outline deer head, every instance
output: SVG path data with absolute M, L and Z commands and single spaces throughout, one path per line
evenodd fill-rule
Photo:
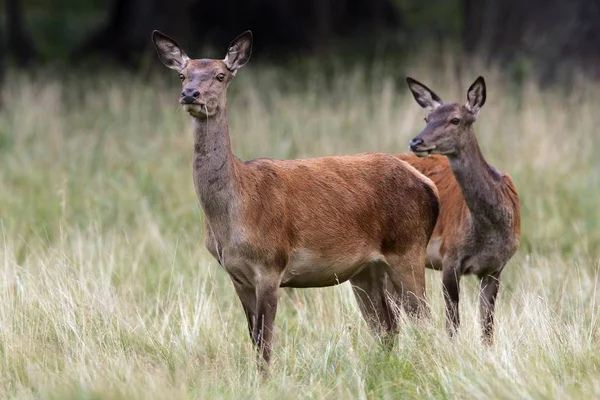
M 166 35 L 155 30 L 152 35 L 152 39 L 160 59 L 164 65 L 178 72 L 182 85 L 182 90 L 179 102 L 185 110 L 195 117 L 202 118 L 210 118 L 226 107 L 226 91 L 229 83 L 236 74 L 237 70 L 245 65 L 251 56 L 253 38 L 251 31 L 246 31 L 232 41 L 223 60 L 207 59 L 190 59 L 175 41 Z
M 429 88 L 408 76 L 407 81 L 408 85 L 417 103 L 430 111 L 429 115 L 425 118 L 426 126 L 420 134 L 411 140 L 409 145 L 412 152 L 419 156 L 425 156 L 431 154 L 439 154 L 451 157 L 458 155 L 472 137 L 473 133 L 472 127 L 481 108 L 486 102 L 486 88 L 484 79 L 480 75 L 467 91 L 467 101 L 465 105 L 456 103 L 446 104 Z

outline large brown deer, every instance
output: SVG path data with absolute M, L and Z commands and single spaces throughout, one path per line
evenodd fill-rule
M 459 283 L 462 275 L 475 274 L 480 278 L 480 315 L 484 343 L 493 342 L 494 310 L 502 270 L 519 246 L 520 236 L 520 204 L 517 191 L 509 175 L 500 172 L 486 162 L 479 147 L 473 128 L 479 112 L 486 100 L 486 88 L 484 79 L 480 77 L 468 88 L 466 104 L 445 104 L 433 91 L 412 78 L 407 78 L 407 83 L 417 103 L 431 112 L 425 119 L 426 125 L 422 132 L 410 141 L 410 149 L 415 154 L 401 154 L 397 156 L 408 162 L 434 181 L 439 191 L 441 205 L 439 218 L 428 247 L 426 267 L 443 270 L 443 288 L 446 305 L 447 329 L 452 336 L 459 327 Z
M 324 287 L 350 280 L 361 310 L 370 328 L 381 335 L 393 332 L 398 324 L 396 307 L 401 306 L 412 314 L 428 313 L 425 301 L 425 264 L 426 248 L 437 218 L 439 202 L 435 184 L 407 163 L 389 155 L 375 153 L 297 160 L 258 159 L 244 162 L 233 156 L 228 129 L 226 91 L 238 69 L 246 64 L 251 54 L 252 35 L 248 30 L 232 42 L 223 60 L 190 59 L 172 39 L 155 30 L 152 37 L 160 59 L 166 66 L 178 72 L 183 86 L 179 102 L 192 118 L 194 144 L 193 178 L 197 195 L 204 213 L 206 247 L 228 273 L 244 308 L 251 337 L 267 365 L 271 356 L 271 340 L 280 287 Z M 385 289 L 391 280 L 390 293 Z

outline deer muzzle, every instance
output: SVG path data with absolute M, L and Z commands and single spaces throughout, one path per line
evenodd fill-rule
M 435 146 L 429 146 L 425 143 L 423 139 L 422 139 L 418 137 L 412 139 L 409 143 L 409 147 L 412 152 L 418 156 L 425 156 L 430 154 L 435 148 Z

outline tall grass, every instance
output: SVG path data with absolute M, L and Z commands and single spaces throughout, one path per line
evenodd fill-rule
M 347 284 L 332 288 L 284 291 L 276 322 L 272 376 L 265 382 L 258 376 L 242 310 L 227 277 L 203 247 L 202 216 L 192 185 L 190 120 L 176 105 L 179 84 L 175 75 L 149 83 L 129 76 L 38 78 L 12 73 L 4 90 L 0 129 L 0 397 L 5 398 L 343 398 L 600 398 L 599 266 L 600 250 L 600 162 L 597 154 L 600 149 L 600 86 L 582 80 L 568 90 L 541 90 L 531 82 L 517 88 L 496 71 L 486 71 L 488 98 L 475 129 L 487 161 L 512 175 L 521 194 L 523 219 L 521 249 L 505 269 L 498 307 L 497 341 L 491 349 L 480 346 L 475 279 L 464 278 L 460 336 L 451 341 L 445 334 L 439 272 L 428 273 L 428 297 L 434 311 L 431 321 L 418 326 L 405 322 L 393 353 L 383 353 L 363 322 Z M 399 78 L 405 72 L 429 85 L 447 101 L 464 101 L 466 89 L 477 75 L 466 70 L 457 82 L 450 57 L 438 69 L 426 60 L 392 73 L 386 68 L 336 70 L 331 75 L 314 71 L 293 79 L 286 70 L 248 67 L 230 86 L 229 113 L 234 152 L 242 159 L 260 157 L 295 158 L 369 151 L 404 152 L 409 139 L 422 130 L 424 114 Z

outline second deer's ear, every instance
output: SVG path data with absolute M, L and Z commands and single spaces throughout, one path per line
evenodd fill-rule
M 485 82 L 483 77 L 479 76 L 473 84 L 469 88 L 467 94 L 467 101 L 466 106 L 469 111 L 474 114 L 477 115 L 480 110 L 486 102 L 486 87 Z
M 245 65 L 251 57 L 253 38 L 252 32 L 248 30 L 237 37 L 232 41 L 228 49 L 224 62 L 227 68 L 235 74 L 237 70 Z
M 443 102 L 440 97 L 427 87 L 413 78 L 407 77 L 406 80 L 409 87 L 414 97 L 418 104 L 422 107 L 432 111 L 434 110 L 443 104 Z
M 177 44 L 175 41 L 166 35 L 156 30 L 152 34 L 152 39 L 160 59 L 164 65 L 179 72 L 185 68 L 190 59 Z

